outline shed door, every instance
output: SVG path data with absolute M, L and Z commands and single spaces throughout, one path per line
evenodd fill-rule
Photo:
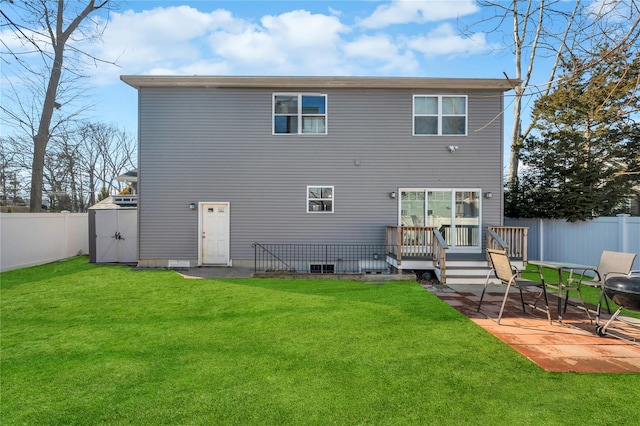
M 96 263 L 114 263 L 119 261 L 117 240 L 115 237 L 117 230 L 117 210 L 96 210 L 95 218 L 96 236 Z
M 229 265 L 229 225 L 230 219 L 228 203 L 202 203 L 200 206 L 201 217 L 202 241 L 201 245 L 202 249 L 202 263 L 205 264 Z
M 137 210 L 115 210 L 96 210 L 95 220 L 96 232 L 96 263 L 132 263 L 137 262 L 138 258 L 137 229 Z
M 118 231 L 120 235 L 119 246 L 119 262 L 128 263 L 138 262 L 137 219 L 137 210 L 119 210 L 117 215 L 118 217 Z

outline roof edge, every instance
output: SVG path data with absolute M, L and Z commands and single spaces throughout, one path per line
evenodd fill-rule
M 520 85 L 521 81 L 516 79 L 440 78 L 416 77 L 333 77 L 271 76 L 162 76 L 140 75 L 122 75 L 120 80 L 137 89 L 157 87 L 232 88 L 312 88 L 394 88 L 401 89 L 405 88 L 418 89 L 476 89 L 508 91 Z

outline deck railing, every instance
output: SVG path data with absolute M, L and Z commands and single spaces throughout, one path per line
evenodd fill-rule
M 433 229 L 432 247 L 431 251 L 433 254 L 433 264 L 435 267 L 440 269 L 440 281 L 446 284 L 446 276 L 447 272 L 446 261 L 446 250 L 449 248 L 443 236 L 438 229 Z
M 386 244 L 389 249 L 389 254 L 396 259 L 398 265 L 401 265 L 403 258 L 409 257 L 414 258 L 429 258 L 433 261 L 433 265 L 441 270 L 441 274 L 446 274 L 446 250 L 449 248 L 437 227 L 401 226 L 386 226 Z
M 494 248 L 506 250 L 509 257 L 513 259 L 521 259 L 525 264 L 527 261 L 527 241 L 528 227 L 504 227 L 492 226 L 488 227 L 487 238 L 487 248 Z
M 389 254 L 396 258 L 399 265 L 404 256 L 418 257 L 431 257 L 433 248 L 432 240 L 435 227 L 403 226 L 386 226 L 386 244 L 389 248 Z

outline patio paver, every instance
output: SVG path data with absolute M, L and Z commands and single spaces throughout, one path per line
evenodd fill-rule
M 475 312 L 482 290 L 482 286 L 477 286 L 477 290 L 469 290 L 469 285 L 463 290 L 457 291 L 447 286 L 433 285 L 422 285 L 427 289 L 505 343 L 547 371 L 560 372 L 573 372 L 640 373 L 640 327 L 628 325 L 615 320 L 607 331 L 607 336 L 601 337 L 595 334 L 595 322 L 591 324 L 585 312 L 570 303 L 561 325 L 557 320 L 557 295 L 548 291 L 552 320 L 551 326 L 544 311 L 527 309 L 523 314 L 518 293 L 510 295 L 500 325 L 492 318 L 497 318 L 505 287 L 490 287 L 483 300 L 481 312 Z M 601 326 L 610 315 L 604 315 L 600 321 Z

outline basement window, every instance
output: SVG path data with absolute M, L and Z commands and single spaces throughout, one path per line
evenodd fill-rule
M 315 274 L 324 274 L 328 273 L 333 274 L 335 271 L 335 265 L 331 264 L 311 264 L 310 267 L 310 273 Z

